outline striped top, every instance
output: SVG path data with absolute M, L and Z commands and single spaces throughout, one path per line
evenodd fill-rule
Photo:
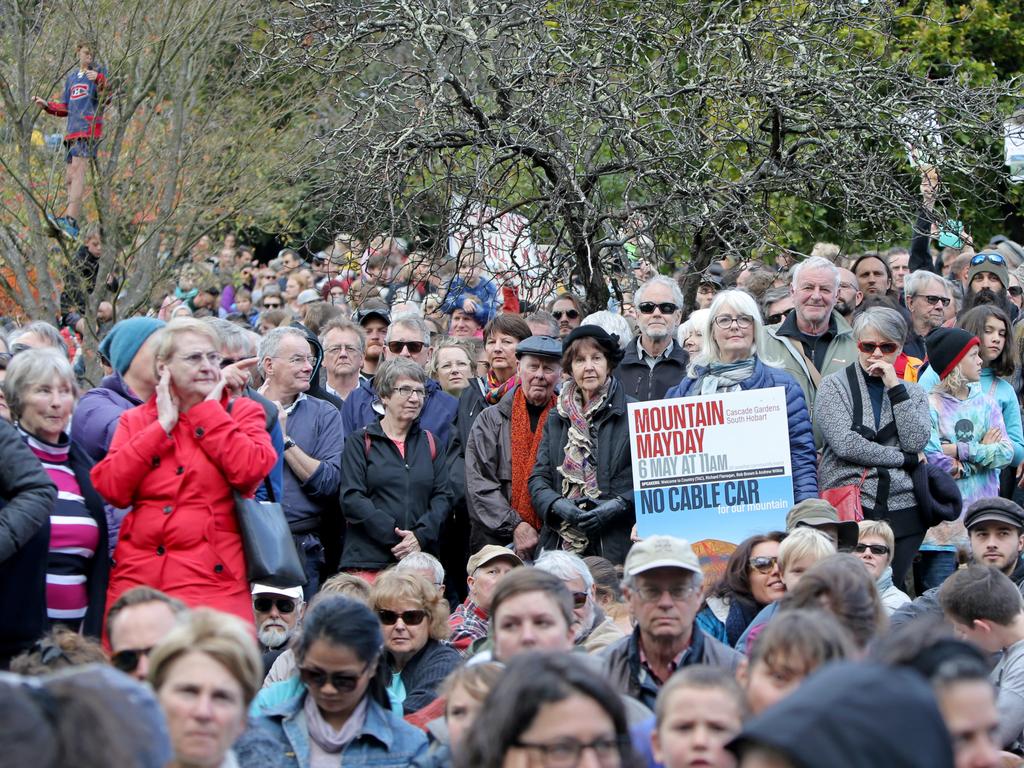
M 87 577 L 99 543 L 99 528 L 85 504 L 79 484 L 69 463 L 70 440 L 64 435 L 60 445 L 51 444 L 22 430 L 21 434 L 27 445 L 39 459 L 58 491 L 57 501 L 50 515 L 51 530 L 47 571 L 47 609 L 49 621 L 76 624 L 86 615 L 88 604 Z

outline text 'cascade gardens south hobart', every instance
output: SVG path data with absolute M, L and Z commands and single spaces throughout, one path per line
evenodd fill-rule
M 639 535 L 643 537 L 659 534 L 681 536 L 693 541 L 709 539 L 738 542 L 754 532 L 784 528 L 785 516 L 794 501 L 785 394 L 781 387 L 761 390 L 741 391 L 692 398 L 633 403 L 628 405 L 630 437 L 632 445 L 634 491 Z

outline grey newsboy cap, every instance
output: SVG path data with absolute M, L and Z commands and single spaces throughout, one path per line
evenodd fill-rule
M 557 360 L 561 360 L 562 356 L 562 341 L 549 336 L 539 335 L 535 335 L 527 338 L 520 342 L 516 348 L 516 356 L 518 360 L 524 355 L 530 355 L 538 357 Z
M 1019 505 L 1009 500 L 998 497 L 987 497 L 978 500 L 971 504 L 966 513 L 964 520 L 965 527 L 969 529 L 973 526 L 980 523 L 990 521 L 1004 522 L 1024 531 L 1024 509 Z

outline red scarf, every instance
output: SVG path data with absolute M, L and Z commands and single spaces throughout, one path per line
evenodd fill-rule
M 510 504 L 523 520 L 539 531 L 542 523 L 533 508 L 528 486 L 528 481 L 536 460 L 537 451 L 543 434 L 543 428 L 551 409 L 557 401 L 554 394 L 539 418 L 535 432 L 530 431 L 530 418 L 525 397 L 520 388 L 516 388 L 514 396 L 510 426 L 512 473 Z

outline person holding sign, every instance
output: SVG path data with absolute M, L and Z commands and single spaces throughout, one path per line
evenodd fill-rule
M 810 417 L 802 388 L 790 374 L 760 357 L 757 350 L 763 349 L 767 337 L 756 302 L 749 294 L 737 289 L 718 293 L 712 305 L 700 355 L 691 365 L 688 376 L 666 394 L 667 398 L 686 397 L 736 391 L 784 387 L 785 393 L 793 483 L 794 503 L 817 497 L 816 456 Z
M 928 439 L 930 420 L 927 397 L 918 385 L 899 380 L 894 365 L 902 350 L 908 327 L 900 313 L 891 309 L 873 306 L 855 320 L 854 333 L 859 359 L 843 370 L 825 377 L 822 381 L 815 407 L 815 421 L 824 441 L 820 470 L 820 483 L 823 490 L 858 484 L 865 519 L 888 521 L 896 537 L 892 562 L 894 584 L 902 584 L 927 528 L 919 513 L 912 478 Z
M 556 405 L 548 416 L 529 483 L 529 490 L 534 510 L 542 522 L 538 549 L 566 549 L 580 556 L 600 555 L 618 564 L 623 562 L 630 545 L 630 531 L 634 523 L 632 467 L 626 403 L 631 400 L 611 373 L 623 356 L 617 338 L 596 325 L 581 325 L 564 338 L 561 368 L 572 376 L 563 386 Z

